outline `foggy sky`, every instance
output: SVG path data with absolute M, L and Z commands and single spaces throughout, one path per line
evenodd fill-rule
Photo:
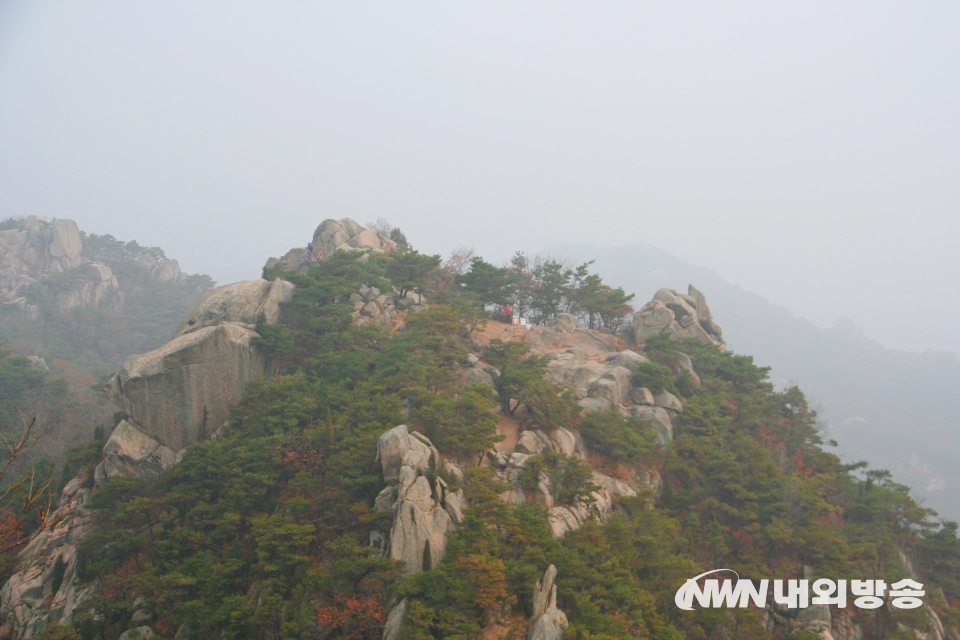
M 88 3 L 0 3 L 0 216 L 73 217 L 84 230 L 161 246 L 189 272 L 206 272 L 222 283 L 256 277 L 266 258 L 304 244 L 323 218 L 350 216 L 363 223 L 381 216 L 402 228 L 418 249 L 442 254 L 463 243 L 492 260 L 566 241 L 606 246 L 645 242 L 702 265 L 823 326 L 847 316 L 888 347 L 960 350 L 960 5 L 953 3 L 332 3 Z

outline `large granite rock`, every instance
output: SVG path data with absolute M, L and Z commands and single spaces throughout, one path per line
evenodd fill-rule
M 399 640 L 402 627 L 408 608 L 408 599 L 406 597 L 389 612 L 383 632 L 382 640 Z
M 665 408 L 658 406 L 635 405 L 628 408 L 627 410 L 630 415 L 648 424 L 655 430 L 660 444 L 665 445 L 669 443 L 673 438 L 673 428 L 670 416 Z
M 239 400 L 247 384 L 265 374 L 264 360 L 250 342 L 257 335 L 254 331 L 235 324 L 226 323 L 216 326 L 205 327 L 178 337 L 159 349 L 142 355 L 132 356 L 106 386 L 105 392 L 132 420 L 139 430 L 160 444 L 177 452 L 201 438 L 213 434 L 228 418 L 230 407 Z
M 143 479 L 155 479 L 165 470 L 177 462 L 179 456 L 171 449 L 161 444 L 123 419 L 114 430 L 103 449 L 103 459 L 96 468 L 95 479 L 98 488 L 112 478 L 119 477 L 135 477 Z
M 174 336 L 179 336 L 210 326 L 214 326 L 227 322 L 255 325 L 262 314 L 268 323 L 277 324 L 280 320 L 281 304 L 291 301 L 295 286 L 291 283 L 278 278 L 272 282 L 262 279 L 239 282 L 214 288 L 206 294 L 183 322 L 179 326 Z
M 314 251 L 322 251 L 325 256 L 332 255 L 335 250 L 364 250 L 373 252 L 396 251 L 396 243 L 384 235 L 365 228 L 349 218 L 344 218 L 340 220 L 326 219 L 316 229 L 312 239 Z
M 54 306 L 61 311 L 83 307 L 119 308 L 123 303 L 124 294 L 117 279 L 108 266 L 84 257 L 82 235 L 76 223 L 68 219 L 59 219 L 49 222 L 41 220 L 34 215 L 15 221 L 16 227 L 0 231 L 0 304 L 15 305 L 31 319 L 40 318 L 40 300 L 52 294 Z M 154 277 L 162 281 L 169 280 L 182 285 L 188 280 L 175 260 L 157 259 L 146 253 L 140 265 Z M 43 289 L 38 287 L 47 279 L 72 270 L 70 281 L 60 280 L 55 287 Z
M 381 465 L 386 486 L 377 497 L 374 507 L 375 523 L 370 538 L 371 544 L 380 547 L 386 556 L 403 562 L 408 573 L 416 573 L 430 568 L 441 560 L 446 550 L 448 533 L 462 517 L 463 497 L 462 490 L 451 492 L 446 482 L 436 474 L 440 464 L 439 455 L 429 439 L 416 432 L 410 432 L 404 424 L 383 433 L 378 443 L 377 460 Z
M 720 327 L 713 322 L 712 315 L 702 293 L 690 285 L 686 295 L 671 289 L 660 289 L 651 301 L 634 314 L 634 340 L 639 345 L 644 344 L 647 339 L 655 335 L 665 334 L 683 338 L 693 338 L 722 346 L 724 344 Z
M 597 471 L 593 471 L 593 482 L 598 488 L 590 494 L 591 501 L 585 501 L 570 505 L 551 506 L 548 511 L 548 525 L 552 535 L 558 538 L 568 532 L 579 528 L 589 520 L 594 519 L 600 522 L 605 522 L 612 516 L 619 512 L 621 508 L 617 506 L 616 499 L 619 496 L 633 497 L 637 496 L 636 490 L 628 484 Z
M 564 612 L 557 608 L 556 597 L 556 579 L 557 571 L 555 565 L 550 565 L 542 577 L 538 580 L 533 592 L 532 609 L 528 634 L 528 640 L 559 640 L 568 626 L 568 622 Z
M 79 260 L 81 254 L 82 248 L 81 238 L 79 229 L 75 221 L 67 219 L 58 219 L 51 223 L 52 238 L 49 247 L 49 252 L 51 256 L 58 258 L 65 258 L 72 263 Z

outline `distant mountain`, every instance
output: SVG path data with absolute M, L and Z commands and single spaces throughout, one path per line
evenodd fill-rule
M 96 426 L 108 426 L 115 408 L 102 396 L 103 383 L 132 355 L 153 350 L 169 340 L 181 319 L 215 283 L 207 276 L 182 273 L 176 260 L 168 259 L 161 248 L 142 246 L 135 241 L 125 242 L 108 235 L 86 235 L 72 219 L 46 220 L 30 216 L 0 221 L 0 376 L 5 384 L 24 388 L 0 403 L 0 428 L 16 428 L 17 418 L 12 412 L 14 405 L 49 428 L 36 453 L 57 459 L 68 444 L 90 438 Z M 25 356 L 33 366 L 23 366 Z
M 772 367 L 772 378 L 780 384 L 797 383 L 807 394 L 827 426 L 826 437 L 839 441 L 838 451 L 847 461 L 868 460 L 873 468 L 888 468 L 897 481 L 914 487 L 915 496 L 950 520 L 960 518 L 960 359 L 948 352 L 907 353 L 891 350 L 865 337 L 851 321 L 840 321 L 833 329 L 822 329 L 757 295 L 734 285 L 710 269 L 690 263 L 651 246 L 640 244 L 600 249 L 582 245 L 553 245 L 542 253 L 577 261 L 596 260 L 594 267 L 608 283 L 634 293 L 639 307 L 663 286 L 683 290 L 691 283 L 706 294 L 730 350 L 753 356 L 758 364 Z

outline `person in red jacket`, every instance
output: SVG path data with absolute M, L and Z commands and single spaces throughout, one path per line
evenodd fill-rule
M 513 320 L 512 315 L 512 307 L 509 305 L 505 305 L 503 308 L 503 313 L 508 324 L 512 324 Z

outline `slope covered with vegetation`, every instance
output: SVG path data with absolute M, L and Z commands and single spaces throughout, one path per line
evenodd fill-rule
M 763 612 L 753 608 L 682 612 L 672 602 L 677 589 L 687 578 L 717 567 L 731 568 L 748 578 L 801 578 L 805 565 L 830 578 L 900 580 L 912 570 L 928 585 L 927 600 L 950 629 L 960 626 L 960 550 L 955 525 L 941 523 L 884 472 L 846 464 L 823 449 L 815 417 L 799 389 L 776 391 L 753 360 L 703 343 L 651 338 L 644 351 L 652 362 L 635 372 L 648 385 L 667 389 L 683 401 L 673 441 L 661 447 L 647 424 L 612 412 L 581 415 L 567 393 L 541 378 L 545 363 L 509 342 L 487 346 L 490 362 L 498 362 L 499 407 L 489 386 L 462 387 L 457 380 L 487 305 L 515 301 L 524 270 L 499 269 L 477 259 L 459 274 L 438 271 L 439 260 L 411 252 L 362 262 L 357 253 L 339 252 L 305 274 L 284 274 L 297 285 L 283 325 L 260 325 L 259 347 L 274 363 L 276 375 L 250 389 L 218 440 L 194 444 L 156 483 L 114 478 L 91 501 L 99 524 L 80 549 L 80 579 L 99 586 L 69 627 L 48 627 L 47 638 L 115 638 L 145 612 L 161 638 L 380 638 L 389 609 L 404 596 L 410 602 L 403 638 L 519 637 L 524 632 L 533 586 L 550 563 L 558 567 L 558 605 L 570 619 L 569 638 L 771 638 Z M 448 457 L 465 465 L 465 478 L 445 477 L 447 484 L 465 491 L 467 508 L 442 561 L 412 576 L 367 543 L 378 516 L 373 504 L 383 485 L 375 459 L 379 436 L 400 423 L 422 432 Z M 642 473 L 659 472 L 663 490 L 620 499 L 621 515 L 553 538 L 541 504 L 506 505 L 491 467 L 474 464 L 497 439 L 498 411 L 515 411 L 543 429 L 562 426 L 578 432 L 594 453 L 585 461 L 550 453 L 531 462 L 550 476 L 560 500 L 573 501 L 589 493 L 589 466 L 628 479 Z M 402 331 L 353 324 L 349 296 L 363 286 L 389 286 L 434 289 L 431 308 L 408 317 Z M 911 638 L 931 624 L 924 610 L 903 611 L 886 607 L 873 611 L 846 609 L 864 629 L 864 638 Z M 581 318 L 614 329 L 628 302 L 620 293 L 599 294 L 605 306 Z M 575 302 L 571 276 L 560 298 L 541 294 L 534 317 L 543 322 Z M 681 352 L 690 355 L 700 384 L 680 366 Z

